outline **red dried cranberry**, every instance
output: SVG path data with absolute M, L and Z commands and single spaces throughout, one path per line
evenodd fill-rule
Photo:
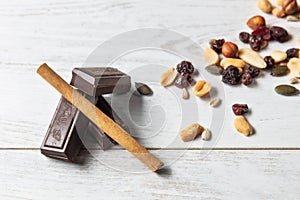
M 175 86 L 179 88 L 187 88 L 190 84 L 187 78 L 183 76 L 180 75 L 176 80 L 175 82 Z
M 221 53 L 222 51 L 222 47 L 225 42 L 225 40 L 223 39 L 219 39 L 215 40 L 215 39 L 210 42 L 210 46 L 212 49 L 218 53 Z
M 271 30 L 271 34 L 272 38 L 273 39 L 282 43 L 287 41 L 291 38 L 290 37 L 288 33 L 284 28 L 276 26 L 272 26 L 270 30 Z
M 291 48 L 287 50 L 286 53 L 288 58 L 292 58 L 300 56 L 299 55 L 299 48 Z
M 244 43 L 249 43 L 250 34 L 246 32 L 241 32 L 239 35 L 239 39 Z
M 268 41 L 272 40 L 271 39 L 271 32 L 269 28 L 265 26 L 261 27 L 260 27 L 253 31 L 252 34 L 253 35 L 257 35 L 261 36 L 263 40 Z
M 234 104 L 232 107 L 232 109 L 235 115 L 242 115 L 248 112 L 248 105 L 246 104 Z
M 264 59 L 265 63 L 266 61 L 267 67 L 265 68 L 273 68 L 275 64 L 275 60 L 270 56 L 265 56 Z
M 261 48 L 263 44 L 263 40 L 261 36 L 257 35 L 251 35 L 249 41 L 249 42 L 251 49 L 253 49 L 255 51 L 259 51 Z
M 224 70 L 223 74 L 222 75 L 222 81 L 227 84 L 232 85 L 236 85 L 240 83 L 240 81 L 242 74 L 239 69 L 231 65 L 232 66 L 230 66 Z
M 250 73 L 245 73 L 244 75 L 243 73 L 242 79 L 242 83 L 245 85 L 249 85 L 253 82 L 253 78 Z
M 247 69 L 246 68 L 246 73 L 249 73 L 250 74 L 252 78 L 254 78 L 258 76 L 259 76 L 260 72 L 261 71 L 257 68 L 253 66 L 249 65 Z
M 194 67 L 191 62 L 187 61 L 183 61 L 177 65 L 177 68 L 176 68 L 179 73 L 183 73 L 192 74 L 194 71 Z

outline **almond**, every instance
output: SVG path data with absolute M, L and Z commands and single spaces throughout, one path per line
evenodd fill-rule
M 214 64 L 218 64 L 220 62 L 220 58 L 219 56 L 213 49 L 209 48 L 205 48 L 204 51 L 204 56 L 205 62 L 209 65 Z
M 246 48 L 241 48 L 239 52 L 239 57 L 244 61 L 249 64 L 258 68 L 263 69 L 267 67 L 267 65 L 263 58 L 256 52 L 250 49 Z
M 193 124 L 189 126 L 180 132 L 180 134 L 182 141 L 186 142 L 191 141 L 193 140 L 201 134 L 204 130 L 204 129 L 200 124 L 196 123 L 194 124 Z
M 173 84 L 178 74 L 178 72 L 174 69 L 176 68 L 172 67 L 170 69 L 161 75 L 160 80 L 160 84 L 165 87 L 169 86 Z
M 264 17 L 260 16 L 261 15 L 257 15 L 252 17 L 247 21 L 248 28 L 249 27 L 254 30 L 255 30 L 260 27 L 263 26 L 265 26 L 266 25 Z

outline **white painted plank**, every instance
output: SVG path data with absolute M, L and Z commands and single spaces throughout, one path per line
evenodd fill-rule
M 209 152 L 201 151 L 188 151 L 165 171 L 159 174 L 149 172 L 141 173 L 132 173 L 111 169 L 95 159 L 89 158 L 83 165 L 79 165 L 48 159 L 40 155 L 38 151 L 0 151 L 0 157 L 2 161 L 0 168 L 0 193 L 1 199 L 91 199 L 99 198 L 128 199 L 234 199 L 299 199 L 300 195 L 299 188 L 300 165 L 298 161 L 300 151 L 213 151 Z M 113 163 L 123 163 L 127 166 L 131 166 L 131 171 L 140 168 L 139 163 L 126 152 L 117 150 L 110 152 L 103 157 L 107 161 Z M 166 160 L 178 153 L 173 151 L 164 151 L 159 153 L 161 159 Z M 81 156 L 88 156 L 84 152 Z
M 60 96 L 35 74 L 35 70 L 40 63 L 46 61 L 66 79 L 70 80 L 72 68 L 85 62 L 86 57 L 100 44 L 114 35 L 130 30 L 143 27 L 156 27 L 172 29 L 186 35 L 203 46 L 208 38 L 215 37 L 223 37 L 231 39 L 241 45 L 237 36 L 241 30 L 249 30 L 244 23 L 248 17 L 257 14 L 263 14 L 256 8 L 256 1 L 248 1 L 241 3 L 237 1 L 225 1 L 218 0 L 206 2 L 196 1 L 131 1 L 123 2 L 107 1 L 103 2 L 85 1 L 37 1 L 1 1 L 0 18 L 0 27 L 4 30 L 0 34 L 0 67 L 1 71 L 0 78 L 1 91 L 0 96 L 0 133 L 0 148 L 39 148 Z M 285 98 L 277 96 L 273 91 L 274 85 L 287 82 L 290 77 L 278 78 L 273 78 L 266 75 L 257 80 L 258 84 L 253 88 L 238 87 L 234 88 L 225 86 L 226 97 L 222 104 L 225 108 L 225 118 L 223 131 L 213 133 L 213 140 L 205 143 L 199 140 L 193 142 L 192 147 L 217 147 L 221 148 L 242 147 L 254 148 L 265 147 L 299 147 L 298 136 L 300 129 L 297 124 L 300 117 L 299 111 L 300 104 L 297 98 Z M 147 100 L 144 107 L 132 111 L 134 120 L 149 120 L 148 112 L 152 105 L 152 100 L 159 101 L 165 110 L 168 117 L 164 129 L 153 137 L 149 137 L 154 131 L 159 129 L 160 116 L 156 116 L 156 126 L 149 128 L 137 127 L 138 137 L 148 138 L 140 140 L 143 144 L 149 147 L 186 147 L 179 141 L 171 145 L 176 138 L 179 129 L 178 125 L 181 120 L 176 101 L 172 96 L 160 98 L 164 93 L 162 88 L 154 91 L 159 95 Z M 233 115 L 229 107 L 236 102 L 243 102 L 248 103 L 252 111 L 248 118 L 255 128 L 257 134 L 250 138 L 246 138 L 236 132 L 232 127 Z M 165 66 L 175 65 L 180 60 L 155 54 L 148 54 L 148 58 L 143 53 L 127 56 L 114 64 L 126 71 L 126 66 L 139 66 L 146 63 L 160 63 Z M 282 25 L 288 29 L 294 37 L 291 41 L 285 44 L 279 44 L 272 42 L 267 50 L 262 53 L 266 54 L 273 49 L 285 49 L 296 45 L 296 41 L 299 36 L 299 28 L 297 23 L 287 23 L 270 15 L 264 15 L 270 24 Z M 200 101 L 199 122 L 209 127 L 212 111 L 206 106 L 206 102 Z M 182 123 L 187 124 L 194 123 L 189 118 L 185 118 Z

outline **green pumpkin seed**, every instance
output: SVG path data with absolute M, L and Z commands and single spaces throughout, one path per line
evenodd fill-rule
M 276 87 L 275 86 L 275 91 L 279 94 L 286 96 L 292 96 L 297 95 L 299 94 L 299 90 L 296 88 L 292 86 L 288 85 L 280 85 Z
M 144 95 L 151 96 L 153 93 L 152 89 L 147 85 L 143 83 L 137 82 L 136 81 L 135 86 L 138 92 L 142 95 Z
M 287 66 L 285 65 L 276 65 L 272 68 L 271 73 L 272 76 L 278 76 L 276 77 L 280 76 L 284 76 L 288 74 L 288 70 L 289 71 Z
M 209 65 L 205 68 L 207 72 L 208 72 L 214 75 L 220 75 L 222 74 L 224 70 L 223 67 L 213 64 L 211 65 Z

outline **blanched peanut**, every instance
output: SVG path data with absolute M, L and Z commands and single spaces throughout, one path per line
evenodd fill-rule
M 234 126 L 238 132 L 239 132 L 245 135 L 245 136 L 249 136 L 253 134 L 253 129 L 251 125 L 249 123 L 245 118 L 244 116 L 240 115 L 239 117 L 238 115 L 234 121 Z
M 211 89 L 211 87 L 210 83 L 207 82 L 203 80 L 199 80 L 195 85 L 194 87 L 194 91 L 193 89 L 195 95 L 201 97 L 209 93 Z

